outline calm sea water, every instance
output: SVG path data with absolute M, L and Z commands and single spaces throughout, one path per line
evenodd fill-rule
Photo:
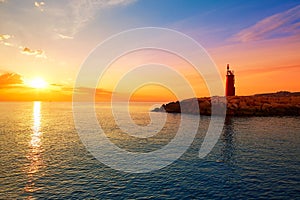
M 254 199 L 258 198 L 269 199 L 295 199 L 300 198 L 300 117 L 228 118 L 221 136 L 217 144 L 209 155 L 203 159 L 198 158 L 198 152 L 207 128 L 210 117 L 201 117 L 199 130 L 191 146 L 177 161 L 162 169 L 150 173 L 134 174 L 117 171 L 102 164 L 89 153 L 81 142 L 74 126 L 72 110 L 72 105 L 68 103 L 27 102 L 25 103 L 0 103 L 0 199 L 61 199 L 65 198 L 86 199 L 197 199 L 205 198 L 214 199 Z M 149 139 L 132 139 L 118 129 L 107 106 L 98 103 L 96 109 L 99 119 L 99 123 L 103 126 L 109 137 L 116 145 L 129 151 L 144 152 L 152 151 L 165 146 L 174 136 L 181 116 L 177 114 L 171 114 L 153 113 L 157 118 L 167 115 L 167 121 L 160 134 Z M 145 104 L 137 104 L 131 107 L 132 118 L 135 123 L 144 126 L 151 122 L 148 111 L 150 107 Z

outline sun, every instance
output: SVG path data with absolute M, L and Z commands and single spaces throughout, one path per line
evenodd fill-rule
M 48 83 L 43 79 L 39 77 L 37 77 L 28 81 L 28 85 L 33 88 L 40 89 L 46 88 L 48 85 Z

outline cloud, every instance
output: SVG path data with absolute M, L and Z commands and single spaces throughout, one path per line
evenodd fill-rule
M 6 41 L 9 40 L 11 37 L 12 39 L 12 36 L 7 34 L 0 34 L 0 44 L 2 44 L 6 46 L 15 46 L 9 42 Z
M 75 91 L 73 88 L 69 88 L 73 91 L 78 93 L 89 94 L 93 94 L 95 93 L 97 95 L 108 94 L 112 94 L 112 92 L 104 89 L 98 88 L 94 88 L 82 87 L 78 87 L 80 88 L 75 88 Z
M 14 45 L 11 43 L 7 42 L 3 42 L 4 45 L 7 46 L 13 47 Z
M 253 41 L 276 38 L 292 36 L 300 37 L 300 21 L 299 23 L 300 15 L 300 5 L 297 6 L 283 12 L 275 14 L 266 18 L 265 18 L 258 22 L 256 24 L 241 31 L 235 35 L 230 39 L 231 41 L 244 42 Z
M 254 68 L 241 70 L 240 69 L 238 73 L 242 75 L 253 74 L 260 74 L 260 75 L 264 73 L 272 73 L 276 71 L 280 72 L 300 69 L 300 65 L 283 65 L 281 66 L 271 66 L 267 68 Z
M 18 85 L 23 84 L 23 80 L 21 76 L 19 74 L 13 73 L 5 73 L 0 75 L 0 88 L 7 88 L 14 87 Z
M 68 93 L 73 94 L 75 93 L 80 94 L 80 95 L 76 97 L 76 101 L 89 101 L 90 99 L 89 100 L 90 95 L 94 96 L 96 102 L 97 101 L 110 101 L 112 95 L 112 91 L 107 90 L 100 88 L 95 88 L 83 87 L 73 88 L 67 87 L 69 88 L 63 88 L 61 89 L 65 92 L 70 92 Z
M 57 24 L 55 30 L 60 38 L 65 39 L 72 39 L 76 33 L 89 23 L 93 19 L 99 9 L 100 10 L 106 8 L 121 6 L 125 6 L 131 4 L 137 0 L 73 0 L 62 10 L 53 9 L 57 15 L 60 19 Z
M 60 84 L 53 83 L 49 85 L 57 87 L 62 87 L 64 85 Z
M 0 34 L 0 41 L 6 40 L 10 38 L 11 38 L 11 36 L 7 34 Z
M 107 5 L 113 5 L 111 6 L 118 5 L 127 5 L 132 3 L 136 1 L 137 0 L 107 0 L 106 3 L 107 1 Z M 101 1 L 104 2 L 106 1 Z
M 21 53 L 25 55 L 31 55 L 36 57 L 37 58 L 42 58 L 46 59 L 47 57 L 44 51 L 42 50 L 31 50 L 30 48 L 26 47 L 19 46 L 16 44 L 14 44 L 6 41 L 12 38 L 14 37 L 12 35 L 4 34 L 0 34 L 0 44 L 2 44 L 6 46 L 13 47 L 21 49 Z
M 61 34 L 58 34 L 58 36 L 62 39 L 73 39 L 74 37 L 69 36 Z
M 34 57 L 41 58 L 47 58 L 47 56 L 46 56 L 44 51 L 42 50 L 32 50 L 27 47 L 25 47 L 21 52 L 22 54 L 36 56 Z
M 0 45 L 2 44 L 6 46 L 17 48 L 21 49 L 21 53 L 25 55 L 29 55 L 34 56 L 37 58 L 42 58 L 46 59 L 47 57 L 44 51 L 42 50 L 31 50 L 30 48 L 17 45 L 18 44 L 11 43 L 6 40 L 8 40 L 14 37 L 12 35 L 4 34 L 0 34 Z
M 36 2 L 38 1 L 34 2 L 35 7 L 38 8 L 42 13 L 44 10 L 45 3 L 43 1 L 41 2 Z

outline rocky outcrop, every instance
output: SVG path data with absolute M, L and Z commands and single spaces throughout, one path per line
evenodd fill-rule
M 226 110 L 226 115 L 233 116 L 300 116 L 300 93 L 280 92 L 276 93 L 262 94 L 250 96 L 244 96 L 220 97 L 214 97 L 196 98 L 184 100 L 180 102 L 173 102 L 166 104 L 162 105 L 160 108 L 156 108 L 154 111 L 160 112 L 164 111 L 170 113 L 187 113 L 192 114 L 211 115 L 211 105 L 214 104 L 214 107 L 217 114 L 221 114 L 222 111 Z

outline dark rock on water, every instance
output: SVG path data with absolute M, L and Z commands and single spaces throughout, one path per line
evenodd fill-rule
M 207 115 L 211 115 L 211 109 L 213 103 L 215 109 L 213 113 L 219 114 L 226 109 L 226 115 L 233 116 L 300 116 L 300 97 L 299 92 L 295 93 L 287 92 L 279 92 L 275 93 L 260 94 L 251 96 L 242 96 L 220 97 L 211 97 L 197 98 L 187 99 L 180 102 L 173 102 L 163 105 L 159 108 L 152 110 L 156 112 L 181 113 L 196 114 Z
M 163 111 L 159 108 L 156 108 L 151 111 L 153 112 L 159 112 Z

